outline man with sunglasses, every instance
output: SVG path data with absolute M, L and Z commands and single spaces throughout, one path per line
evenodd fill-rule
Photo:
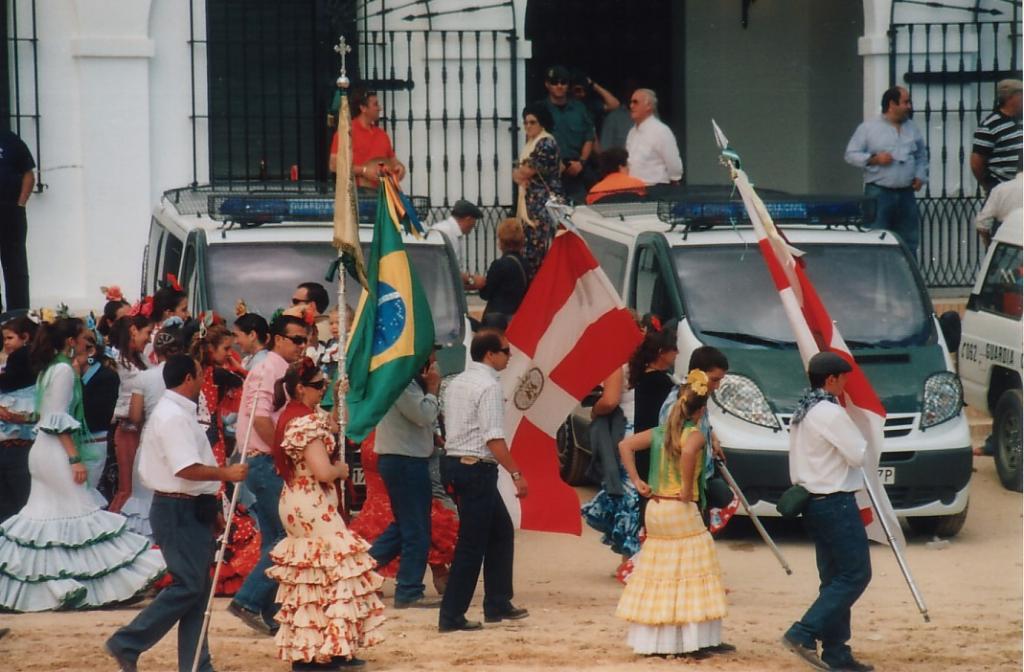
M 518 498 L 527 496 L 527 484 L 507 446 L 504 427 L 504 400 L 498 373 L 507 367 L 510 354 L 509 342 L 496 330 L 484 330 L 476 334 L 471 344 L 472 363 L 448 385 L 444 398 L 446 437 L 446 454 L 441 464 L 442 480 L 457 502 L 460 524 L 453 562 L 439 615 L 439 631 L 479 630 L 484 626 L 478 621 L 467 620 L 465 614 L 471 602 L 482 566 L 484 575 L 484 620 L 490 622 L 527 618 L 529 612 L 512 604 L 513 584 L 514 528 L 498 490 L 498 465 L 510 472 Z
M 261 558 L 248 576 L 228 607 L 228 611 L 256 631 L 270 636 L 277 629 L 274 621 L 276 584 L 264 574 L 271 563 L 269 552 L 285 534 L 278 512 L 278 504 L 283 482 L 275 470 L 271 453 L 277 417 L 273 402 L 275 383 L 286 374 L 289 365 L 304 355 L 308 336 L 308 325 L 300 318 L 290 315 L 281 315 L 270 323 L 270 353 L 250 371 L 244 382 L 238 417 L 239 446 L 249 437 L 247 448 L 249 470 L 245 485 L 256 498 L 256 512 L 261 535 Z M 247 432 L 251 422 L 252 432 Z
M 587 191 L 584 170 L 586 164 L 593 150 L 595 134 L 594 123 L 584 104 L 569 96 L 569 89 L 571 74 L 567 68 L 557 65 L 549 68 L 545 74 L 545 87 L 549 95 L 543 102 L 547 107 L 553 119 L 553 128 L 547 129 L 555 138 L 563 164 L 562 185 L 566 196 L 582 203 Z

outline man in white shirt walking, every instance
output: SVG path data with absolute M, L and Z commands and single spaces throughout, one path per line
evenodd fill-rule
M 454 495 L 458 508 L 460 524 L 453 562 L 439 615 L 439 631 L 481 630 L 481 622 L 467 620 L 465 615 L 473 596 L 482 566 L 484 575 L 484 615 L 487 622 L 522 619 L 528 616 L 527 610 L 512 606 L 513 578 L 514 526 L 499 493 L 497 482 L 499 465 L 510 473 L 519 498 L 527 496 L 527 484 L 508 449 L 504 428 L 504 401 L 498 375 L 508 364 L 510 352 L 507 340 L 496 331 L 480 331 L 471 342 L 472 363 L 448 385 L 444 398 L 447 434 L 442 469 L 443 482 Z
M 875 668 L 854 659 L 849 645 L 851 608 L 870 582 L 871 570 L 867 536 L 854 493 L 863 487 L 863 464 L 867 442 L 838 400 L 842 398 L 851 365 L 834 352 L 822 352 L 813 356 L 807 365 L 811 389 L 800 401 L 790 424 L 789 466 L 792 484 L 804 487 L 810 495 L 803 514 L 807 528 L 814 541 L 820 580 L 819 596 L 799 621 L 793 624 L 784 635 L 783 644 L 815 669 L 869 672 Z M 822 643 L 821 658 L 817 653 L 817 641 Z
M 628 166 L 629 174 L 641 180 L 647 185 L 675 183 L 682 179 L 683 166 L 675 136 L 671 129 L 657 117 L 657 96 L 652 89 L 638 89 L 630 96 L 629 109 L 634 125 L 627 135 L 626 146 L 629 157 Z
M 198 422 L 196 402 L 202 385 L 202 374 L 198 363 L 185 354 L 168 357 L 163 369 L 166 391 L 150 417 L 140 445 L 139 472 L 144 484 L 154 490 L 150 519 L 155 541 L 160 547 L 173 581 L 144 610 L 107 640 L 106 648 L 124 672 L 135 672 L 139 655 L 155 646 L 177 623 L 178 627 L 178 669 L 183 672 L 192 669 L 193 658 L 200 639 L 206 603 L 211 587 L 210 566 L 215 556 L 215 525 L 220 507 L 216 498 L 221 481 L 239 482 L 245 479 L 248 467 L 242 463 L 219 468 L 205 433 Z M 209 672 L 213 670 L 205 638 L 198 670 Z
M 464 267 L 464 260 L 462 238 L 470 234 L 483 214 L 479 208 L 469 201 L 460 199 L 453 205 L 449 217 L 432 225 L 431 229 L 443 233 L 453 247 L 460 269 Z M 484 282 L 481 276 L 462 272 L 461 276 L 466 289 L 479 288 Z

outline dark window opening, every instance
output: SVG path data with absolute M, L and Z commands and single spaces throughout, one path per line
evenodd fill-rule
M 36 0 L 4 0 L 0 5 L 0 27 L 5 48 L 0 51 L 0 126 L 17 134 L 28 147 L 36 162 L 36 191 L 40 193 L 45 187 L 41 178 L 42 159 L 40 150 L 39 77 L 37 58 Z

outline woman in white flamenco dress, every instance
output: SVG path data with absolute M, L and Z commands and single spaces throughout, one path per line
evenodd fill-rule
M 102 510 L 86 482 L 86 470 L 79 457 L 82 444 L 89 439 L 82 406 L 82 385 L 71 359 L 89 346 L 83 322 L 76 318 L 63 318 L 50 325 L 43 324 L 33 346 L 33 363 L 42 369 L 37 384 L 37 435 L 29 454 L 31 490 L 27 504 L 20 512 L 0 524 L 0 610 L 31 612 L 61 609 L 87 609 L 131 600 L 147 590 L 167 570 L 159 550 L 152 550 L 148 539 L 127 530 L 126 517 Z

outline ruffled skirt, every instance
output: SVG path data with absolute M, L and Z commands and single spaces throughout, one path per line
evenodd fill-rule
M 652 500 L 646 509 L 647 537 L 618 605 L 616 615 L 631 623 L 628 641 L 637 653 L 649 654 L 654 653 L 669 654 L 682 653 L 717 644 L 721 641 L 720 623 L 726 612 L 725 594 L 721 581 L 721 573 L 713 541 L 705 527 L 695 503 L 675 500 Z
M 602 488 L 594 498 L 581 507 L 581 515 L 590 527 L 602 533 L 601 542 L 611 547 L 612 551 L 620 555 L 632 556 L 640 550 L 639 534 L 640 530 L 640 500 L 639 495 L 624 469 L 620 465 L 620 471 L 624 492 L 623 496 L 613 496 Z
M 384 621 L 383 604 L 378 594 L 384 580 L 374 569 L 376 563 L 368 553 L 369 545 L 346 527 L 338 511 L 334 489 L 325 489 L 307 476 L 296 476 L 293 485 L 285 484 L 279 504 L 281 518 L 288 536 L 276 544 L 270 554 L 274 565 L 266 570 L 266 575 L 279 583 L 276 600 L 281 606 L 275 618 L 280 625 L 275 641 L 280 659 L 292 662 L 329 662 L 332 657 L 352 657 L 361 649 L 378 643 L 380 639 L 377 629 Z

